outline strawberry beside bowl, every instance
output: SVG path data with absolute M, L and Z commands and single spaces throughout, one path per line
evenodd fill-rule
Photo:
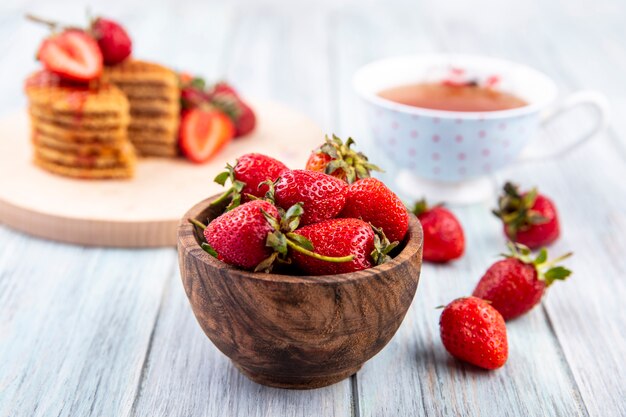
M 393 259 L 381 265 L 361 271 L 337 275 L 309 276 L 256 273 L 241 270 L 215 259 L 200 247 L 201 233 L 187 220 L 211 221 L 219 215 L 227 204 L 211 207 L 210 203 L 219 197 L 215 196 L 199 203 L 186 213 L 178 226 L 178 252 L 182 281 L 193 311 L 201 327 L 212 342 L 227 356 L 242 373 L 257 383 L 281 388 L 302 389 L 318 388 L 336 383 L 357 372 L 364 363 L 380 351 L 391 339 L 400 325 L 413 299 L 419 279 L 422 257 L 423 235 L 419 222 L 414 216 L 410 216 L 408 233 Z

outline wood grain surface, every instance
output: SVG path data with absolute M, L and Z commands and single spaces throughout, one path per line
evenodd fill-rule
M 593 87 L 608 95 L 615 113 L 610 131 L 563 159 L 516 166 L 493 177 L 494 190 L 509 178 L 527 186 L 538 185 L 558 203 L 564 234 L 551 250 L 556 254 L 573 249 L 575 255 L 568 264 L 575 272 L 569 281 L 553 285 L 540 307 L 508 325 L 510 360 L 499 372 L 482 372 L 448 357 L 438 336 L 438 305 L 467 294 L 504 246 L 500 226 L 488 211 L 496 202 L 454 209 L 465 228 L 468 246 L 465 258 L 446 266 L 423 265 L 419 289 L 402 325 L 390 343 L 354 376 L 330 387 L 307 391 L 280 390 L 255 384 L 239 373 L 199 329 L 182 287 L 174 249 L 132 250 L 87 248 L 41 241 L 0 226 L 0 416 L 315 416 L 626 416 L 626 369 L 622 363 L 626 350 L 626 280 L 626 185 L 626 118 L 626 84 L 622 81 L 626 68 L 626 3 L 617 0 L 439 1 L 409 1 L 227 2 L 155 1 L 149 9 L 131 1 L 114 0 L 93 9 L 125 22 L 134 39 L 138 57 L 165 61 L 213 79 L 226 76 L 246 94 L 281 101 L 310 116 L 328 132 L 351 136 L 366 145 L 368 132 L 349 82 L 356 67 L 382 56 L 427 52 L 458 52 L 488 54 L 523 62 L 542 70 L 558 82 L 562 93 Z M 17 0 L 0 4 L 0 114 L 25 107 L 19 80 L 36 66 L 32 55 L 44 31 L 22 21 L 25 10 L 78 23 L 83 20 L 85 3 L 75 0 L 62 3 Z M 566 117 L 541 138 L 547 146 L 585 128 L 586 112 Z M 383 179 L 393 178 L 393 166 L 377 153 L 370 157 L 388 170 Z

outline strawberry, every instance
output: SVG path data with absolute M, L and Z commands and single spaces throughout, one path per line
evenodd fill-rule
M 510 254 L 504 255 L 506 258 L 493 264 L 485 273 L 474 290 L 473 295 L 491 302 L 492 306 L 499 311 L 506 321 L 523 315 L 539 303 L 547 288 L 556 280 L 565 280 L 572 272 L 561 266 L 553 266 L 558 262 L 570 256 L 571 252 L 549 262 L 547 252 L 544 248 L 535 259 L 531 259 L 529 247 L 518 244 L 509 243 Z
M 368 162 L 368 158 L 363 154 L 352 150 L 351 147 L 355 142 L 351 137 L 345 143 L 333 134 L 332 139 L 326 136 L 324 144 L 311 153 L 304 169 L 322 172 L 344 180 L 350 184 L 359 179 L 370 177 L 370 170 L 381 171 L 377 166 Z
M 532 249 L 547 245 L 553 242 L 559 237 L 560 229 L 556 207 L 550 199 L 543 195 L 539 194 L 536 187 L 522 194 L 516 185 L 508 182 L 503 186 L 503 192 L 498 201 L 498 209 L 492 212 L 502 220 L 505 235 L 511 240 L 527 246 Z
M 97 42 L 102 53 L 103 58 L 105 65 L 114 65 L 120 63 L 130 56 L 132 49 L 132 41 L 124 28 L 115 21 L 99 17 L 94 20 L 91 24 L 90 31 Z
M 232 123 L 229 118 L 219 111 L 192 109 L 184 115 L 181 120 L 179 139 L 179 145 L 182 151 L 189 160 L 198 163 L 202 163 L 208 160 L 233 138 L 234 132 L 234 128 Z
M 413 211 L 420 221 L 423 229 L 424 240 L 423 247 L 423 259 L 427 261 L 440 263 L 449 261 L 460 258 L 463 255 L 465 247 L 465 241 L 463 229 L 455 215 L 445 208 L 440 205 L 429 207 L 424 199 L 415 204 Z
M 103 60 L 102 54 L 95 40 L 82 30 L 74 29 L 67 29 L 58 34 L 46 38 L 41 44 L 37 53 L 37 57 L 48 71 L 52 72 L 64 78 L 76 81 L 87 82 L 98 78 L 101 74 L 103 66 L 102 62 Z
M 454 357 L 485 369 L 497 369 L 504 365 L 508 357 L 508 345 L 505 321 L 497 310 L 485 301 L 475 297 L 467 297 L 454 300 L 445 307 L 440 318 L 440 333 L 442 342 L 447 351 Z
M 336 217 L 343 208 L 346 202 L 347 184 L 343 181 L 323 173 L 304 170 L 289 170 L 283 172 L 268 193 L 271 200 L 275 201 L 278 206 L 284 209 L 298 203 L 303 205 L 304 213 L 301 220 L 302 225 L 316 223 Z
M 309 240 L 317 253 L 328 256 L 340 256 L 353 255 L 354 259 L 350 262 L 338 263 L 332 263 L 306 256 L 298 252 L 292 254 L 293 261 L 298 268 L 310 275 L 326 275 L 347 273 L 366 269 L 383 263 L 390 259 L 388 254 L 398 243 L 390 244 L 381 231 L 375 229 L 369 224 L 361 220 L 352 218 L 332 219 L 302 227 L 294 232 Z
M 345 206 L 341 212 L 339 217 L 358 218 L 370 223 L 374 226 L 382 229 L 387 237 L 391 242 L 403 240 L 408 230 L 408 225 L 409 217 L 407 209 L 397 195 L 388 188 L 379 180 L 375 178 L 363 178 L 349 185 L 347 193 Z
M 238 137 L 244 136 L 251 132 L 256 127 L 256 115 L 248 104 L 244 102 L 233 87 L 224 82 L 219 82 L 213 86 L 212 90 L 207 93 L 210 103 L 221 110 L 229 116 L 235 125 L 235 136 Z
M 196 220 L 189 221 L 202 228 L 206 243 L 201 244 L 202 248 L 211 255 L 228 264 L 249 270 L 270 272 L 275 262 L 289 262 L 288 248 L 298 253 L 315 258 L 321 262 L 337 262 L 341 263 L 350 262 L 354 259 L 353 255 L 338 257 L 325 256 L 312 252 L 312 243 L 305 238 L 292 232 L 298 227 L 300 217 L 302 213 L 302 207 L 297 204 L 292 207 L 285 213 L 266 200 L 255 200 L 239 206 L 223 214 L 212 221 L 206 226 Z
M 213 202 L 212 205 L 218 205 L 227 198 L 231 198 L 231 202 L 227 209 L 227 211 L 239 205 L 242 200 L 247 201 L 249 195 L 260 198 L 264 197 L 269 190 L 268 184 L 263 184 L 264 182 L 269 181 L 273 182 L 277 180 L 280 174 L 288 169 L 283 163 L 271 157 L 262 154 L 254 153 L 250 153 L 242 156 L 236 160 L 234 166 L 227 164 L 226 170 L 215 177 L 215 182 L 223 186 L 227 180 L 230 180 L 231 186 L 221 197 Z

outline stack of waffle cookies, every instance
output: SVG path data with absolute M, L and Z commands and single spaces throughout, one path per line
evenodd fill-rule
M 129 178 L 134 175 L 136 160 L 135 150 L 128 140 L 127 129 L 130 122 L 129 111 L 129 103 L 123 92 L 115 86 L 103 83 L 93 86 L 75 86 L 64 83 L 48 73 L 39 72 L 34 74 L 27 80 L 25 88 L 29 101 L 29 111 L 31 122 L 31 139 L 34 146 L 34 160 L 37 165 L 51 172 L 69 177 L 94 179 Z
M 138 60 L 129 59 L 118 65 L 105 68 L 103 75 L 103 81 L 112 83 L 125 93 L 130 105 L 130 123 L 128 127 L 128 137 L 140 155 L 147 156 L 173 157 L 178 155 L 178 144 L 177 144 L 180 108 L 180 91 L 177 73 L 160 65 Z

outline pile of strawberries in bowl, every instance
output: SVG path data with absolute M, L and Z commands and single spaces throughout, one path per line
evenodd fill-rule
M 349 138 L 345 143 L 334 135 L 311 155 L 305 169 L 288 169 L 282 162 L 265 155 L 253 153 L 242 156 L 214 179 L 221 184 L 231 183 L 224 194 L 211 204 L 218 205 L 228 198 L 229 202 L 225 212 L 207 225 L 196 223 L 202 229 L 206 242 L 202 243 L 203 248 L 218 259 L 231 265 L 247 270 L 270 272 L 275 269 L 293 274 L 322 275 L 338 274 L 359 271 L 386 262 L 395 248 L 403 241 L 409 226 L 409 213 L 398 196 L 380 181 L 369 176 L 370 171 L 379 169 L 362 154 L 352 150 L 353 141 Z

